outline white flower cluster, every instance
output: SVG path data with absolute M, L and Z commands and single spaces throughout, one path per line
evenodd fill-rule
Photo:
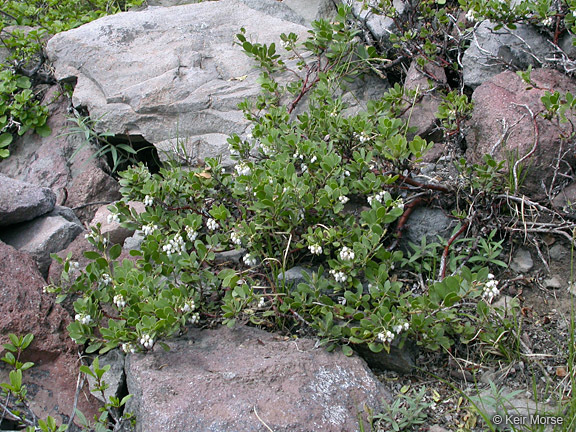
M 152 337 L 148 334 L 144 334 L 141 338 L 139 343 L 145 347 L 143 348 L 150 349 L 153 347 L 154 343 L 154 341 Z
M 396 334 L 400 334 L 400 333 L 409 329 L 409 323 L 407 322 L 403 324 L 399 324 L 393 327 L 394 333 Z
M 235 169 L 238 175 L 246 175 L 246 176 L 251 174 L 251 169 L 249 165 L 244 162 L 243 162 L 236 164 Z
M 333 269 L 332 269 L 328 272 L 332 275 L 336 281 L 337 282 L 341 283 L 346 282 L 347 278 L 347 276 L 344 272 L 340 271 L 337 271 Z
M 360 143 L 364 143 L 368 141 L 370 138 L 364 131 L 359 134 L 357 133 L 352 134 L 354 135 L 352 136 L 360 141 Z
M 314 245 L 309 245 L 308 248 L 312 254 L 316 255 L 320 255 L 321 254 L 323 250 L 321 246 L 317 244 L 312 244 Z
M 250 267 L 255 266 L 257 263 L 257 259 L 250 254 L 246 254 L 245 256 L 244 254 L 243 260 L 246 265 Z
M 388 198 L 389 198 L 389 194 L 386 191 L 382 191 L 372 196 L 369 196 L 367 199 L 369 205 L 373 205 L 371 204 L 375 201 L 381 203 L 384 201 Z
M 163 251 L 169 256 L 176 254 L 180 255 L 184 252 L 185 248 L 185 243 L 182 236 L 180 234 L 176 234 L 167 244 L 162 247 Z
M 188 226 L 186 226 L 185 229 L 187 236 L 190 241 L 194 241 L 197 237 L 198 233 L 192 227 Z
M 281 47 L 285 49 L 289 48 L 290 44 L 290 42 L 288 41 L 282 40 L 280 43 Z
M 195 324 L 199 322 L 200 318 L 200 314 L 198 313 L 194 313 L 188 318 L 188 322 L 192 324 Z
M 185 313 L 193 311 L 197 308 L 196 307 L 194 300 L 187 300 L 182 308 L 182 311 Z
M 75 320 L 80 322 L 82 324 L 89 324 L 92 320 L 90 315 L 88 314 L 76 314 L 75 316 Z
M 347 196 L 343 195 L 341 195 L 338 199 L 342 204 L 346 204 L 349 200 L 349 198 Z
M 346 169 L 343 173 L 345 177 L 350 177 L 350 172 L 347 170 Z
M 542 21 L 541 24 L 544 26 L 548 26 L 548 27 L 552 26 L 553 22 L 553 21 L 552 17 L 548 17 Z
M 494 279 L 493 273 L 488 275 L 489 280 L 485 283 L 484 288 L 483 294 L 481 295 L 485 298 L 488 303 L 492 303 L 495 297 L 496 297 L 500 294 L 500 290 L 498 288 L 498 281 Z
M 293 158 L 296 159 L 304 160 L 304 156 L 298 152 L 297 152 L 293 154 Z
M 381 342 L 386 343 L 390 343 L 394 340 L 395 336 L 396 335 L 392 332 L 388 330 L 387 331 L 378 333 L 377 337 Z
M 107 222 L 108 224 L 115 223 L 120 223 L 120 219 L 118 214 L 112 213 L 110 213 L 107 217 Z
M 476 20 L 475 11 L 471 9 L 469 10 L 468 10 L 465 16 L 466 20 L 470 21 L 471 22 L 475 22 Z
M 206 223 L 207 228 L 211 231 L 215 231 L 218 227 L 218 223 L 213 218 L 209 218 Z
M 260 148 L 262 152 L 265 156 L 270 156 L 274 154 L 275 152 L 274 148 L 271 146 L 265 143 L 260 144 Z
M 158 226 L 154 224 L 150 223 L 151 224 L 144 225 L 142 228 L 142 230 L 145 236 L 151 235 L 152 233 L 158 229 Z
M 101 275 L 101 283 L 104 285 L 108 285 L 112 283 L 112 279 L 109 274 L 105 273 Z
M 126 353 L 134 353 L 136 352 L 136 348 L 130 343 L 123 343 L 121 346 L 122 350 Z
M 345 261 L 350 261 L 354 260 L 355 256 L 355 254 L 353 250 L 346 246 L 344 246 L 341 250 L 339 254 L 340 258 L 341 259 Z
M 308 170 L 308 166 L 306 164 L 302 163 L 301 166 L 302 174 L 306 173 Z
M 152 206 L 154 204 L 154 200 L 152 196 L 146 195 L 143 202 L 145 206 Z
M 317 156 L 315 155 L 310 159 L 310 163 L 315 163 L 317 160 Z
M 126 306 L 126 301 L 123 295 L 119 294 L 115 296 L 114 295 L 113 301 L 120 310 Z
M 241 245 L 242 243 L 242 241 L 239 233 L 235 231 L 233 231 L 230 235 L 231 242 L 236 245 Z
M 259 308 L 263 308 L 265 306 L 266 300 L 264 296 L 260 297 L 257 307 Z

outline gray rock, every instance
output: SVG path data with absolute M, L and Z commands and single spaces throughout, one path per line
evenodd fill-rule
M 11 227 L 10 231 L 4 231 L 0 233 L 0 239 L 6 243 L 21 251 L 29 253 L 35 260 L 41 273 L 46 277 L 51 261 L 50 254 L 56 252 L 60 251 L 68 246 L 83 230 L 82 226 L 67 220 L 61 216 L 46 216 Z
M 533 267 L 534 263 L 529 250 L 523 248 L 519 248 L 515 254 L 510 265 L 511 269 L 517 272 L 526 273 L 530 271 Z
M 554 289 L 559 289 L 566 284 L 562 281 L 562 279 L 557 276 L 552 276 L 554 277 L 548 278 L 543 280 L 543 285 L 545 288 Z
M 413 250 L 408 246 L 410 242 L 420 246 L 422 238 L 425 236 L 427 243 L 438 242 L 438 236 L 444 238 L 448 238 L 454 225 L 454 221 L 447 216 L 442 210 L 426 208 L 421 207 L 415 210 L 409 217 L 400 244 L 401 247 L 406 250 Z
M 193 329 L 186 338 L 169 342 L 171 351 L 155 350 L 145 355 L 132 354 L 127 357 L 126 368 L 128 392 L 134 395 L 126 409 L 136 414 L 138 431 L 172 432 L 211 431 L 225 432 L 273 430 L 277 432 L 354 431 L 359 430 L 359 418 L 366 419 L 367 409 L 376 410 L 384 397 L 389 400 L 390 394 L 359 357 L 346 357 L 340 352 L 329 353 L 321 349 L 314 349 L 315 342 L 309 339 L 287 340 L 254 328 L 240 327 L 235 329 L 201 330 Z
M 312 276 L 312 270 L 299 266 L 297 266 L 290 269 L 285 272 L 278 275 L 278 284 L 284 283 L 288 287 L 296 287 L 300 283 L 305 282 L 305 273 Z
M 478 26 L 473 35 L 471 44 L 462 57 L 464 83 L 469 86 L 475 88 L 487 80 L 508 69 L 515 71 L 527 69 L 529 65 L 537 67 L 543 63 L 546 57 L 550 55 L 551 46 L 547 38 L 530 25 L 518 24 L 516 31 L 505 28 L 495 31 L 495 24 L 485 21 Z
M 25 182 L 13 179 L 4 175 L 0 174 L 0 227 L 27 221 L 49 212 L 54 208 L 56 201 L 56 196 L 52 190 Z
M 238 248 L 240 249 L 235 249 L 227 251 L 215 253 L 215 260 L 214 260 L 216 264 L 221 264 L 232 263 L 236 264 L 240 263 L 242 258 L 246 253 L 246 249 L 242 248 Z
M 353 347 L 356 351 L 368 364 L 372 369 L 383 370 L 389 370 L 404 374 L 411 373 L 415 367 L 415 361 L 418 354 L 418 346 L 413 342 L 407 339 L 400 347 L 398 340 L 394 340 L 390 347 L 390 353 L 383 350 L 378 353 L 372 352 L 367 345 L 358 345 Z
M 557 261 L 565 260 L 567 259 L 569 260 L 571 255 L 570 250 L 561 244 L 555 244 L 550 248 L 549 253 L 551 259 Z
M 240 2 L 253 9 L 271 16 L 300 25 L 305 25 L 306 23 L 303 17 L 283 2 L 279 2 L 275 0 L 239 0 Z
M 306 25 L 309 25 L 312 21 L 322 19 L 329 19 L 335 15 L 337 11 L 337 5 L 340 0 L 284 0 L 283 3 L 284 3 L 304 19 Z
M 102 402 L 110 402 L 110 397 L 120 397 L 125 383 L 125 374 L 124 370 L 125 362 L 125 356 L 122 351 L 118 349 L 114 349 L 103 355 L 99 355 L 99 367 L 102 368 L 110 364 L 110 369 L 104 374 L 102 380 L 109 386 L 104 392 L 104 398 L 100 392 L 93 392 L 92 394 Z M 88 382 L 91 389 L 95 388 L 96 381 L 92 376 L 87 375 Z
M 132 236 L 126 238 L 123 245 L 123 249 L 127 251 L 134 250 L 139 250 L 141 249 L 141 245 L 145 238 L 145 236 L 143 232 L 139 230 L 136 230 Z
M 222 0 L 164 8 L 160 7 L 108 16 L 75 29 L 54 36 L 47 45 L 47 53 L 55 68 L 57 79 L 65 81 L 77 80 L 72 101 L 76 107 L 86 107 L 92 118 L 102 118 L 99 128 L 116 134 L 139 135 L 160 148 L 172 150 L 176 138 L 187 146 L 189 154 L 197 153 L 202 157 L 227 154 L 227 136 L 232 133 L 242 133 L 248 124 L 236 105 L 247 98 L 255 98 L 259 92 L 257 81 L 259 74 L 253 63 L 233 41 L 241 26 L 245 28 L 249 39 L 254 42 L 269 43 L 274 42 L 281 52 L 279 33 L 295 32 L 303 41 L 308 35 L 306 27 L 266 15 L 235 0 Z
M 359 2 L 356 0 L 344 0 L 343 3 L 352 6 L 352 14 L 363 23 L 370 33 L 371 37 L 380 42 L 384 47 L 389 48 L 391 47 L 390 40 L 390 34 L 397 30 L 392 18 L 372 13 L 370 9 L 363 7 L 364 2 Z M 407 11 L 406 2 L 399 0 L 393 0 L 392 3 L 399 16 L 403 15 Z M 374 0 L 367 3 L 373 6 L 377 6 L 379 2 Z
M 61 216 L 66 220 L 75 224 L 82 225 L 81 221 L 77 217 L 73 210 L 68 207 L 56 205 L 53 210 L 45 215 L 49 217 Z

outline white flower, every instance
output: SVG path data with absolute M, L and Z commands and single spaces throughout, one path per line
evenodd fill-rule
M 215 231 L 218 227 L 218 223 L 213 218 L 209 218 L 206 223 L 207 228 L 211 231 Z
M 176 234 L 167 244 L 162 247 L 163 251 L 169 256 L 176 254 L 181 255 L 185 250 L 185 243 L 183 238 L 180 234 Z
M 383 191 L 380 192 L 372 196 L 368 196 L 367 200 L 370 206 L 375 201 L 381 204 L 389 198 L 390 198 L 390 196 L 387 192 Z
M 306 164 L 302 163 L 301 165 L 301 169 L 303 174 L 307 172 L 308 170 L 308 166 Z
M 342 204 L 346 204 L 349 200 L 349 198 L 347 196 L 343 195 L 341 195 L 338 199 Z
M 370 138 L 364 131 L 360 133 L 361 134 L 355 133 L 353 134 L 354 138 L 358 139 L 361 143 L 363 143 L 367 142 Z
M 347 170 L 346 169 L 343 173 L 345 177 L 349 177 L 350 176 L 350 172 Z
M 154 200 L 152 196 L 146 195 L 143 202 L 145 206 L 152 206 L 154 204 Z
M 471 9 L 466 13 L 465 17 L 468 21 L 473 22 L 477 21 L 477 19 L 475 15 L 475 11 Z
M 398 199 L 395 204 L 395 207 L 400 209 L 403 210 L 405 206 L 403 201 L 402 198 L 398 198 Z
M 192 227 L 188 226 L 186 226 L 185 229 L 187 236 L 190 241 L 194 241 L 197 237 L 198 233 Z
M 119 215 L 112 213 L 110 213 L 107 217 L 107 222 L 108 224 L 115 223 L 120 223 L 120 220 Z
M 109 274 L 105 273 L 101 275 L 101 283 L 104 285 L 109 285 L 112 281 L 112 279 Z
M 329 116 L 334 118 L 338 116 L 338 113 L 336 111 L 332 111 L 329 115 Z
M 347 278 L 347 276 L 344 272 L 340 271 L 332 270 L 329 271 L 329 272 L 334 278 L 337 282 L 341 283 L 346 282 Z
M 290 42 L 288 41 L 284 41 L 283 39 L 280 43 L 280 44 L 282 47 L 282 48 L 286 49 L 290 46 Z
M 196 309 L 195 301 L 193 300 L 187 300 L 182 308 L 182 311 L 185 313 L 193 311 Z
M 484 284 L 484 288 L 483 292 L 482 297 L 485 298 L 488 303 L 492 303 L 492 302 L 500 293 L 500 291 L 497 286 L 498 285 L 498 281 L 494 279 L 494 276 L 489 274 L 488 276 L 489 280 Z
M 238 175 L 246 175 L 246 176 L 251 174 L 251 168 L 246 163 L 242 162 L 235 166 L 235 169 Z
M 233 231 L 230 236 L 232 243 L 236 245 L 241 245 L 242 243 L 242 241 L 239 233 L 235 231 Z
M 246 265 L 250 267 L 255 266 L 257 263 L 257 259 L 250 254 L 246 254 L 245 256 L 244 254 L 243 260 Z
M 262 143 L 260 147 L 260 148 L 262 152 L 265 156 L 270 156 L 274 154 L 274 148 L 269 145 L 265 143 Z
M 123 343 L 121 346 L 122 350 L 126 353 L 134 353 L 136 352 L 136 348 L 130 343 Z
M 141 338 L 139 343 L 145 347 L 143 348 L 150 349 L 153 347 L 154 343 L 154 339 L 148 334 L 144 334 Z
M 75 320 L 80 322 L 82 324 L 89 324 L 92 320 L 90 315 L 88 314 L 76 314 L 75 316 Z
M 114 296 L 113 301 L 120 310 L 126 306 L 126 302 L 124 297 L 120 294 Z
M 317 156 L 315 155 L 311 158 L 310 163 L 313 163 L 317 161 Z
M 191 324 L 195 324 L 199 322 L 200 318 L 200 314 L 198 313 L 193 313 L 188 319 L 188 320 Z
M 293 154 L 293 158 L 296 159 L 304 160 L 304 156 L 298 152 L 297 152 Z
M 142 229 L 143 232 L 145 236 L 148 236 L 158 229 L 158 226 L 154 224 L 150 223 L 148 224 L 143 226 Z
M 312 254 L 316 255 L 320 255 L 321 254 L 323 250 L 321 246 L 317 244 L 312 244 L 314 245 L 309 245 L 308 248 Z
M 265 306 L 266 300 L 264 296 L 260 297 L 257 307 L 259 308 L 263 308 Z
M 344 246 L 340 252 L 339 255 L 342 260 L 346 261 L 350 261 L 354 260 L 355 256 L 355 255 L 354 251 L 346 246 Z
M 390 343 L 394 340 L 395 336 L 396 335 L 392 332 L 388 330 L 387 331 L 378 333 L 377 337 L 381 342 L 386 343 Z

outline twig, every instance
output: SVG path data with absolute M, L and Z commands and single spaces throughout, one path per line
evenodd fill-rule
M 514 163 L 513 169 L 514 185 L 514 191 L 517 192 L 519 185 L 518 173 L 517 173 L 519 165 L 527 159 L 533 155 L 537 148 L 539 140 L 539 130 L 535 115 L 530 108 L 526 105 L 522 105 L 513 103 L 513 105 L 522 107 L 526 109 L 529 113 L 531 117 L 533 123 L 534 133 L 534 140 L 532 148 L 528 153 Z
M 449 252 L 450 247 L 455 240 L 468 228 L 469 222 L 467 221 L 448 241 L 447 245 L 445 247 L 441 258 L 439 274 L 439 280 L 444 280 L 445 276 L 447 264 L 447 259 Z
M 272 429 L 262 420 L 258 414 L 256 408 L 256 404 L 253 409 L 255 414 L 257 418 L 270 432 L 274 432 L 273 429 Z
M 80 393 L 85 381 L 85 375 L 81 372 L 79 372 L 77 380 L 76 392 L 75 393 L 74 401 L 71 414 L 67 425 L 68 429 L 69 431 L 70 429 L 72 424 L 75 416 L 78 402 Z

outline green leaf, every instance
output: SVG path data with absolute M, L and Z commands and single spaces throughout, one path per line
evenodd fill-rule
M 1 134 L 0 135 L 0 148 L 5 147 L 6 147 L 12 143 L 13 138 L 12 134 L 8 133 L 3 133 Z
M 99 253 L 95 251 L 86 251 L 83 253 L 84 257 L 85 257 L 91 260 L 95 260 L 101 257 L 100 253 Z
M 115 244 L 109 251 L 109 255 L 112 260 L 116 260 L 120 255 L 122 251 L 122 246 L 119 244 Z
M 346 345 L 343 345 L 342 347 L 342 351 L 345 355 L 349 357 L 353 355 L 354 351 L 353 350 L 350 346 Z
M 52 132 L 50 127 L 46 124 L 48 123 L 44 123 L 42 126 L 38 126 L 35 128 L 35 132 L 42 137 L 46 137 L 50 136 Z

